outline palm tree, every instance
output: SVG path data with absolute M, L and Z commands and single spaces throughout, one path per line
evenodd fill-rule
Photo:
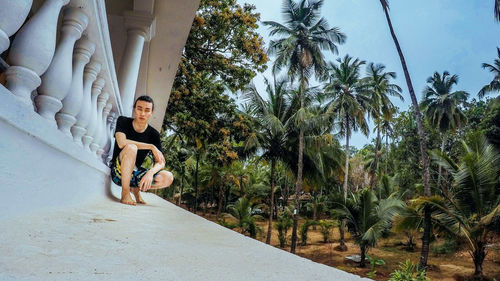
M 225 216 L 230 218 L 236 221 L 237 225 L 240 229 L 240 233 L 248 233 L 252 238 L 256 238 L 256 235 L 259 230 L 259 228 L 256 222 L 257 219 L 261 219 L 261 216 L 256 214 L 256 210 L 262 207 L 259 205 L 254 205 L 252 201 L 245 197 L 241 197 L 235 203 L 228 206 L 229 213 L 226 213 Z
M 397 97 L 403 101 L 405 101 L 401 94 L 402 90 L 399 86 L 390 82 L 390 80 L 396 78 L 396 72 L 384 72 L 385 68 L 384 64 L 378 64 L 370 63 L 367 68 L 367 75 L 365 79 L 369 86 L 368 92 L 372 109 L 372 114 L 375 118 L 377 136 L 375 148 L 375 157 L 374 159 L 372 175 L 370 179 L 370 188 L 373 189 L 376 179 L 376 171 L 378 171 L 378 166 L 379 152 L 382 146 L 381 141 L 381 130 L 382 120 L 389 117 L 395 109 L 394 106 L 389 98 L 389 96 Z
M 453 85 L 458 84 L 458 75 L 451 75 L 445 70 L 441 76 L 438 72 L 436 72 L 426 80 L 428 84 L 423 91 L 423 99 L 421 106 L 424 111 L 425 116 L 428 122 L 441 133 L 442 138 L 441 149 L 443 153 L 447 137 L 448 132 L 454 133 L 458 129 L 466 122 L 466 118 L 460 107 L 467 99 L 469 94 L 464 91 L 457 91 L 451 92 Z M 438 187 L 441 183 L 441 165 L 438 169 Z M 443 187 L 443 192 L 446 193 L 446 188 Z
M 436 161 L 452 174 L 455 184 L 452 194 L 446 198 L 438 197 L 426 198 L 421 201 L 433 206 L 436 210 L 433 215 L 434 220 L 455 236 L 461 238 L 467 245 L 475 266 L 474 276 L 476 280 L 483 280 L 482 264 L 486 256 L 486 245 L 490 243 L 490 232 L 494 229 L 492 225 L 500 216 L 500 189 L 498 188 L 500 171 L 500 153 L 479 133 L 475 133 L 468 144 L 462 141 L 464 152 L 459 158 L 458 164 L 444 153 L 436 152 L 433 155 Z
M 286 147 L 289 140 L 289 135 L 292 131 L 293 122 L 293 118 L 295 112 L 294 105 L 289 96 L 288 82 L 286 79 L 274 80 L 274 86 L 265 78 L 266 90 L 268 96 L 267 100 L 262 97 L 254 85 L 250 84 L 244 91 L 244 96 L 250 109 L 252 116 L 257 119 L 261 127 L 258 131 L 255 144 L 258 147 L 263 150 L 262 158 L 266 159 L 271 161 L 270 184 L 271 188 L 270 193 L 270 207 L 269 205 L 270 214 L 268 222 L 268 227 L 266 243 L 270 244 L 272 232 L 273 212 L 274 206 L 275 176 L 275 170 L 277 161 L 282 160 L 287 153 Z
M 343 186 L 344 200 L 347 200 L 347 191 L 349 168 L 349 142 L 352 132 L 360 129 L 366 136 L 368 133 L 368 125 L 364 115 L 369 105 L 369 101 L 367 97 L 361 93 L 365 87 L 359 77 L 360 68 L 365 62 L 357 58 L 355 59 L 347 55 L 342 60 L 338 59 L 339 65 L 330 62 L 329 73 L 329 81 L 325 87 L 325 93 L 331 97 L 332 101 L 327 104 L 327 111 L 339 125 L 339 134 L 346 138 L 344 180 Z M 341 237 L 340 242 L 342 248 L 346 249 L 343 233 L 343 227 L 344 223 L 341 223 L 340 229 Z
M 419 109 L 417 100 L 405 59 L 398 40 L 393 28 L 389 13 L 389 0 L 380 0 L 381 5 L 385 15 L 390 31 L 392 37 L 396 47 L 401 63 L 405 77 L 406 83 L 408 88 L 412 103 L 417 124 L 423 169 L 424 173 L 423 175 L 424 193 L 425 196 L 430 196 L 431 192 L 429 178 L 430 178 L 429 163 L 429 159 L 427 153 L 427 148 L 425 140 L 425 134 L 422 122 L 422 116 Z M 425 208 L 424 228 L 424 232 L 422 240 L 422 251 L 419 266 L 423 268 L 427 267 L 427 262 L 429 251 L 431 224 L 431 215 L 429 207 Z
M 483 63 L 481 68 L 487 69 L 492 73 L 495 75 L 492 81 L 488 84 L 482 87 L 478 94 L 479 98 L 483 98 L 484 96 L 485 95 L 491 92 L 496 92 L 500 91 L 500 48 L 497 47 L 497 52 L 498 58 L 494 60 L 494 64 Z M 500 6 L 500 0 L 497 0 L 498 5 Z M 500 7 L 499 6 L 498 10 L 500 14 Z
M 494 7 L 494 14 L 496 21 L 500 22 L 500 0 L 495 0 Z
M 271 40 L 269 50 L 270 55 L 276 54 L 276 59 L 273 68 L 273 72 L 279 72 L 282 68 L 286 67 L 290 76 L 294 77 L 298 76 L 300 83 L 300 109 L 297 115 L 300 123 L 299 132 L 298 161 L 296 186 L 295 190 L 296 206 L 298 206 L 298 194 L 302 187 L 303 152 L 304 142 L 304 130 L 302 124 L 304 121 L 304 91 L 308 82 L 308 78 L 313 72 L 318 76 L 322 75 L 325 69 L 326 64 L 323 57 L 322 50 L 328 50 L 335 54 L 338 52 L 336 44 L 342 44 L 345 40 L 345 35 L 339 31 L 337 27 L 330 28 L 326 20 L 320 16 L 320 11 L 323 4 L 323 0 L 301 0 L 298 4 L 292 0 L 285 0 L 283 6 L 283 13 L 285 17 L 285 24 L 281 24 L 273 21 L 267 21 L 263 23 L 271 27 L 270 36 L 281 35 L 282 37 L 276 40 Z M 297 214 L 294 214 L 294 224 L 292 234 L 292 239 L 291 252 L 295 253 L 297 234 Z
M 336 210 L 340 215 L 346 219 L 348 228 L 360 248 L 361 258 L 360 267 L 365 267 L 365 263 L 366 253 L 369 248 L 375 246 L 377 240 L 381 237 L 383 232 L 389 228 L 393 217 L 404 208 L 404 202 L 391 196 L 385 199 L 378 199 L 373 190 L 366 188 L 360 192 L 352 195 L 352 199 L 347 201 Z
M 380 126 L 382 132 L 385 136 L 385 174 L 387 174 L 389 156 L 388 158 L 389 149 L 389 141 L 388 143 L 389 136 L 393 136 L 393 125 L 394 115 L 397 111 L 397 108 L 394 108 L 393 111 L 389 112 L 388 113 L 383 115 Z

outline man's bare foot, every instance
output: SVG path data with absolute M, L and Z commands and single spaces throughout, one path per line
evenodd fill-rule
M 132 192 L 135 198 L 135 201 L 139 204 L 146 204 L 146 203 L 143 199 L 140 194 L 140 192 L 139 188 L 134 188 L 133 187 Z
M 121 203 L 129 205 L 136 205 L 136 204 L 132 199 L 130 195 L 131 194 L 122 194 L 122 199 L 120 201 Z

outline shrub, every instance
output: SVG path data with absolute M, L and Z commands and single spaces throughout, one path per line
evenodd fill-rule
M 418 270 L 416 265 L 411 262 L 410 260 L 406 260 L 406 262 L 402 263 L 400 263 L 399 269 L 395 270 L 392 274 L 391 272 L 391 277 L 388 281 L 424 281 L 428 280 L 425 274 L 425 270 Z

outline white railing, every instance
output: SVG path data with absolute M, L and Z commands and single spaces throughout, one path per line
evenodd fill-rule
M 6 89 L 24 104 L 27 111 L 36 111 L 52 127 L 61 131 L 76 144 L 104 161 L 108 158 L 112 142 L 112 134 L 117 116 L 123 112 L 112 52 L 104 0 L 46 0 L 27 22 L 20 28 L 27 17 L 34 0 L 0 0 L 0 53 L 10 48 L 8 55 L 9 67 L 6 72 Z M 58 27 L 58 17 L 62 12 L 62 22 Z M 13 42 L 9 42 L 9 36 L 15 35 Z M 56 37 L 60 39 L 56 45 Z

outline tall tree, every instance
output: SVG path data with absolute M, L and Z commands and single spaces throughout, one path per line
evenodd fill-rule
M 478 94 L 479 98 L 483 98 L 486 94 L 493 92 L 497 92 L 500 91 L 500 48 L 497 47 L 497 52 L 498 58 L 494 60 L 494 64 L 483 63 L 482 66 L 484 69 L 488 69 L 490 72 L 494 74 L 494 77 L 490 83 L 482 87 Z M 500 0 L 496 1 L 500 3 Z
M 366 81 L 369 87 L 368 90 L 372 111 L 372 115 L 374 116 L 375 120 L 377 135 L 375 149 L 375 155 L 372 174 L 370 180 L 370 187 L 372 190 L 376 182 L 379 158 L 382 145 L 381 138 L 381 128 L 383 120 L 391 116 L 394 111 L 394 106 L 388 96 L 397 97 L 404 102 L 404 99 L 401 94 L 402 90 L 398 85 L 391 83 L 391 79 L 396 79 L 396 72 L 384 72 L 385 68 L 384 64 L 378 64 L 370 63 L 367 67 L 367 72 Z
M 327 50 L 333 53 L 338 53 L 337 46 L 345 41 L 345 35 L 339 31 L 337 27 L 330 28 L 326 20 L 319 15 L 323 4 L 323 0 L 302 0 L 298 3 L 292 0 L 283 0 L 283 12 L 285 19 L 285 23 L 283 24 L 273 21 L 267 21 L 263 23 L 271 28 L 270 36 L 281 35 L 279 39 L 270 41 L 269 53 L 277 56 L 272 70 L 277 73 L 283 68 L 287 68 L 288 74 L 292 77 L 299 77 L 300 87 L 301 106 L 297 114 L 299 125 L 299 137 L 297 178 L 295 192 L 295 205 L 298 209 L 298 195 L 302 187 L 303 160 L 305 111 L 304 106 L 304 91 L 308 83 L 308 79 L 313 73 L 319 76 L 323 75 L 326 64 L 323 55 L 322 50 Z M 297 213 L 295 210 L 294 217 L 294 223 L 292 233 L 291 253 L 295 253 L 297 237 Z
M 458 75 L 451 75 L 445 70 L 441 76 L 437 71 L 430 77 L 427 80 L 428 85 L 423 89 L 423 100 L 421 104 L 422 109 L 425 110 L 425 116 L 429 123 L 440 132 L 442 141 L 441 144 L 441 150 L 443 153 L 446 144 L 448 133 L 455 133 L 457 129 L 460 129 L 466 121 L 465 114 L 461 111 L 461 106 L 467 99 L 469 94 L 464 91 L 456 91 L 452 92 L 452 86 L 458 83 Z M 441 165 L 438 169 L 438 186 L 441 186 Z M 443 192 L 446 196 L 447 190 L 443 186 Z
M 365 113 L 368 109 L 369 105 L 369 100 L 367 96 L 362 94 L 366 86 L 361 81 L 359 72 L 361 67 L 365 62 L 357 58 L 355 59 L 347 55 L 342 59 L 338 59 L 339 65 L 330 62 L 329 73 L 329 80 L 324 89 L 327 95 L 331 97 L 332 101 L 327 104 L 327 113 L 333 116 L 334 122 L 338 122 L 339 134 L 345 137 L 345 163 L 343 188 L 344 200 L 347 199 L 349 168 L 349 160 L 350 154 L 349 149 L 349 142 L 352 132 L 360 130 L 366 135 L 368 135 L 368 126 Z M 343 235 L 343 222 L 341 227 L 341 237 L 340 241 L 341 247 L 345 248 L 345 241 Z
M 414 90 L 409 72 L 407 67 L 405 58 L 403 54 L 398 40 L 394 30 L 392 24 L 389 14 L 389 0 L 380 0 L 381 5 L 386 17 L 387 22 L 400 59 L 403 70 L 414 110 L 416 120 L 417 124 L 423 169 L 424 196 L 431 196 L 431 192 L 429 178 L 430 178 L 429 163 L 429 158 L 427 152 L 427 148 L 425 140 L 425 134 L 422 122 L 422 116 L 419 109 L 417 99 Z M 422 240 L 422 250 L 419 265 L 424 268 L 427 266 L 427 262 L 429 251 L 431 224 L 431 210 L 426 206 L 424 213 L 424 232 Z
M 496 21 L 500 22 L 500 0 L 493 0 L 495 1 L 494 4 L 494 14 Z
M 269 207 L 270 213 L 268 224 L 266 243 L 270 244 L 272 229 L 274 203 L 275 179 L 275 173 L 276 163 L 284 158 L 287 153 L 287 143 L 289 140 L 289 135 L 293 130 L 293 117 L 296 111 L 294 105 L 289 96 L 288 81 L 287 79 L 274 80 L 273 86 L 266 78 L 264 81 L 266 86 L 267 98 L 263 98 L 259 93 L 255 86 L 251 84 L 245 89 L 244 95 L 252 115 L 261 126 L 257 131 L 256 137 L 248 144 L 255 145 L 263 151 L 262 157 L 271 161 L 270 184 L 270 203 Z

